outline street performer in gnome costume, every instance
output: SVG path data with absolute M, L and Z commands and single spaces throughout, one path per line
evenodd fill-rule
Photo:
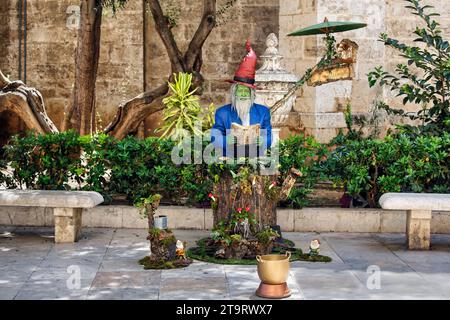
M 251 46 L 247 39 L 246 47 L 247 53 L 235 75 L 233 80 L 227 80 L 232 83 L 231 90 L 231 104 L 224 105 L 216 110 L 215 117 L 215 123 L 211 131 L 211 140 L 216 148 L 222 151 L 222 156 L 230 158 L 239 158 L 238 154 L 249 158 L 252 149 L 249 145 L 257 145 L 255 156 L 260 156 L 265 150 L 271 146 L 272 134 L 271 119 L 269 107 L 254 103 L 255 97 L 255 76 L 257 57 Z M 252 143 L 235 141 L 234 133 L 236 129 L 241 129 L 245 132 L 250 130 L 257 133 L 260 137 L 256 137 L 256 143 Z

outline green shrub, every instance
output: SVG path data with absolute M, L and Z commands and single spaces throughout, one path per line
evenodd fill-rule
M 69 182 L 71 179 L 80 186 L 84 169 L 79 156 L 82 148 L 78 135 L 72 131 L 62 133 L 41 135 L 36 136 L 32 131 L 24 137 L 16 136 L 12 138 L 9 144 L 4 147 L 3 161 L 9 164 L 12 170 L 12 177 L 8 180 L 7 187 L 12 188 L 21 188 L 49 190 L 70 190 Z
M 191 143 L 191 156 L 192 164 L 184 164 L 180 166 L 181 186 L 183 195 L 186 197 L 189 205 L 193 205 L 210 206 L 210 200 L 208 196 L 212 191 L 213 187 L 213 180 L 209 170 L 209 165 L 203 161 L 194 161 L 202 159 L 203 152 L 209 143 L 207 140 L 203 140 L 202 145 L 202 150 L 197 150 L 194 146 L 195 141 L 192 138 Z
M 82 158 L 84 171 L 83 178 L 84 184 L 82 188 L 84 190 L 95 191 L 101 193 L 106 197 L 105 201 L 110 202 L 110 189 L 108 169 L 109 169 L 111 164 L 108 155 L 115 146 L 115 140 L 110 136 L 103 134 L 97 134 L 92 136 L 83 136 L 79 138 L 83 148 Z
M 171 160 L 171 152 L 174 145 L 170 140 L 161 140 L 152 136 L 143 140 L 139 140 L 133 137 L 128 137 L 119 141 L 115 141 L 114 147 L 107 151 L 106 157 L 109 163 L 111 172 L 110 177 L 110 189 L 113 194 L 124 194 L 131 203 L 137 199 L 144 198 L 151 194 L 158 193 L 162 194 L 164 198 L 176 197 L 179 193 L 180 180 L 179 169 Z
M 385 192 L 450 192 L 450 176 L 449 172 L 450 162 L 450 134 L 444 132 L 441 136 L 430 136 L 414 137 L 407 135 L 389 136 L 382 140 L 372 139 L 365 139 L 357 141 L 348 141 L 346 145 L 339 146 L 330 154 L 327 160 L 322 163 L 324 171 L 328 172 L 329 178 L 337 184 L 345 186 L 349 194 L 353 196 L 360 195 L 366 199 L 371 207 L 376 207 L 379 197 Z
M 280 141 L 279 147 L 280 153 L 280 164 L 279 168 L 280 174 L 279 183 L 281 184 L 283 179 L 292 167 L 298 169 L 303 175 L 296 180 L 301 185 L 298 187 L 294 187 L 291 192 L 286 203 L 289 207 L 300 208 L 308 204 L 307 196 L 311 193 L 318 180 L 325 178 L 324 174 L 320 171 L 319 163 L 327 155 L 327 150 L 323 145 L 319 143 L 311 136 L 307 137 L 300 135 L 296 135 Z
M 130 203 L 153 194 L 161 194 L 164 200 L 179 203 L 181 197 L 187 197 L 190 205 L 206 204 L 214 182 L 224 170 L 239 172 L 239 165 L 215 164 L 187 164 L 175 165 L 171 158 L 174 141 L 152 137 L 142 140 L 130 136 L 120 141 L 103 134 L 80 137 L 72 131 L 58 134 L 36 135 L 31 133 L 23 137 L 13 137 L 10 144 L 4 147 L 4 156 L 0 162 L 0 183 L 9 188 L 25 187 L 29 189 L 60 190 L 79 189 L 96 191 L 103 194 L 107 202 L 115 195 L 125 195 Z M 349 194 L 366 198 L 372 207 L 376 207 L 379 196 L 385 192 L 450 192 L 450 133 L 444 133 L 440 136 L 419 136 L 407 135 L 389 136 L 382 140 L 372 139 L 344 140 L 331 152 L 323 145 L 315 141 L 313 137 L 295 136 L 280 141 L 279 185 L 293 166 L 302 172 L 287 201 L 281 204 L 297 208 L 307 205 L 307 198 L 319 180 L 331 179 L 334 183 L 344 186 Z M 11 174 L 3 173 L 7 167 Z
M 191 136 L 201 136 L 203 131 L 211 128 L 214 122 L 215 106 L 212 104 L 203 110 L 200 105 L 200 98 L 195 94 L 197 90 L 192 88 L 193 75 L 190 73 L 181 73 L 173 74 L 174 83 L 169 82 L 168 85 L 170 89 L 170 95 L 162 100 L 165 107 L 163 114 L 164 124 L 154 132 L 163 132 L 160 138 L 169 138 L 179 144 L 185 139 Z M 197 123 L 202 125 L 197 127 Z
M 181 169 L 181 182 L 183 190 L 186 195 L 188 199 L 188 204 L 194 205 L 197 204 L 205 204 L 210 202 L 208 196 L 211 191 L 213 187 L 212 181 L 208 175 L 208 167 L 202 164 L 191 164 L 189 165 L 184 165 Z
M 11 177 L 1 173 L 0 182 L 9 188 L 25 187 L 29 189 L 66 190 L 75 189 L 90 190 L 102 193 L 106 198 L 107 203 L 113 195 L 125 195 L 131 203 L 138 199 L 160 191 L 166 196 L 180 195 L 180 183 L 181 179 L 180 170 L 171 160 L 171 152 L 174 144 L 168 140 L 161 140 L 154 138 L 139 140 L 133 137 L 128 137 L 120 141 L 103 134 L 79 137 L 76 133 L 70 131 L 62 133 L 41 135 L 28 134 L 24 137 L 15 136 L 11 140 L 10 144 L 4 147 L 4 155 L 1 164 L 3 171 L 8 163 L 12 172 Z

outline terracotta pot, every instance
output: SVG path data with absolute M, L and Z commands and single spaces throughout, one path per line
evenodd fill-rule
M 288 250 L 285 255 L 272 254 L 268 255 L 257 256 L 256 258 L 258 262 L 257 269 L 259 278 L 262 282 L 266 284 L 277 285 L 285 283 L 287 280 L 289 273 L 290 261 L 291 254 Z

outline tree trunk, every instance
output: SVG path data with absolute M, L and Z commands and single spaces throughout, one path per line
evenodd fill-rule
M 220 178 L 218 183 L 214 184 L 213 191 L 217 198 L 217 203 L 213 211 L 213 223 L 216 228 L 219 222 L 225 220 L 225 221 L 229 220 L 233 211 L 233 201 L 231 192 L 233 183 L 232 178 L 229 174 L 223 174 Z
M 95 118 L 96 114 L 95 101 L 96 97 L 95 93 L 100 47 L 102 6 L 96 6 L 96 0 L 82 0 L 80 14 L 80 28 L 78 32 L 77 49 L 75 63 L 76 68 L 75 73 L 75 81 L 73 95 L 73 102 L 67 111 L 63 126 L 64 130 L 72 128 L 78 131 L 82 135 L 91 134 L 95 129 Z
M 7 111 L 13 112 L 15 114 L 24 122 L 28 129 L 34 129 L 38 133 L 47 133 L 58 132 L 58 130 L 52 121 L 48 116 L 45 109 L 44 101 L 40 92 L 34 88 L 28 87 L 21 81 L 14 81 L 12 82 L 6 78 L 0 70 L 0 112 Z
M 202 65 L 202 48 L 205 42 L 215 25 L 216 19 L 216 0 L 203 0 L 203 14 L 199 25 L 185 53 L 183 55 L 178 47 L 171 29 L 158 0 L 148 0 L 148 4 L 154 21 L 156 29 L 166 49 L 171 65 L 171 73 L 167 76 L 170 80 L 172 73 L 185 72 L 194 73 L 193 83 L 194 87 L 200 88 L 203 83 L 203 78 L 200 73 Z M 106 127 L 105 132 L 119 139 L 123 138 L 132 132 L 136 132 L 140 124 L 150 115 L 164 109 L 162 101 L 168 90 L 168 85 L 166 84 L 138 96 L 120 105 L 112 122 Z M 201 93 L 198 89 L 197 94 Z
M 125 138 L 128 134 L 137 130 L 141 122 L 150 115 L 163 109 L 162 99 L 163 99 L 168 90 L 168 85 L 163 85 L 153 90 L 145 93 L 144 93 L 120 105 L 116 113 L 112 122 L 105 128 L 104 132 L 113 136 L 119 139 Z
M 217 195 L 217 204 L 214 210 L 213 224 L 216 228 L 219 222 L 224 220 L 228 222 L 231 218 L 234 211 L 235 213 L 239 207 L 245 210 L 245 208 L 250 207 L 250 212 L 254 213 L 260 229 L 268 226 L 272 226 L 276 225 L 276 206 L 278 202 L 278 195 L 271 196 L 268 189 L 273 181 L 277 180 L 277 176 L 270 176 L 250 175 L 248 179 L 235 181 L 227 174 L 223 174 L 219 183 L 215 184 L 213 193 Z
M 159 230 L 159 232 L 149 234 L 147 238 L 150 242 L 150 246 L 151 258 L 155 260 L 170 261 L 175 259 L 176 255 L 176 240 L 175 236 L 172 231 L 164 230 Z
M 285 179 L 282 186 L 278 187 L 272 184 L 276 182 L 278 177 L 277 175 L 262 175 L 252 174 L 246 179 L 233 180 L 229 173 L 223 173 L 219 182 L 214 185 L 214 193 L 217 197 L 213 212 L 213 222 L 215 228 L 220 221 L 229 221 L 233 213 L 239 208 L 245 209 L 246 207 L 250 207 L 250 212 L 254 213 L 260 229 L 271 226 L 275 226 L 277 222 L 276 208 L 279 201 L 286 199 L 289 195 L 297 179 L 302 174 L 297 169 L 292 168 Z

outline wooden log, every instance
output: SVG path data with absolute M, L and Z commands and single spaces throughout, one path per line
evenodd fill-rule
M 58 132 L 58 130 L 52 121 L 47 115 L 43 98 L 40 92 L 34 88 L 29 87 L 21 81 L 11 81 L 0 71 L 0 112 L 9 111 L 13 113 L 17 116 L 24 122 L 28 129 L 34 129 L 38 133 L 47 133 Z
M 283 183 L 281 191 L 279 196 L 279 200 L 286 200 L 288 197 L 290 193 L 296 182 L 297 178 L 302 176 L 302 173 L 298 170 L 292 167 L 289 173 L 289 174 L 285 179 Z

